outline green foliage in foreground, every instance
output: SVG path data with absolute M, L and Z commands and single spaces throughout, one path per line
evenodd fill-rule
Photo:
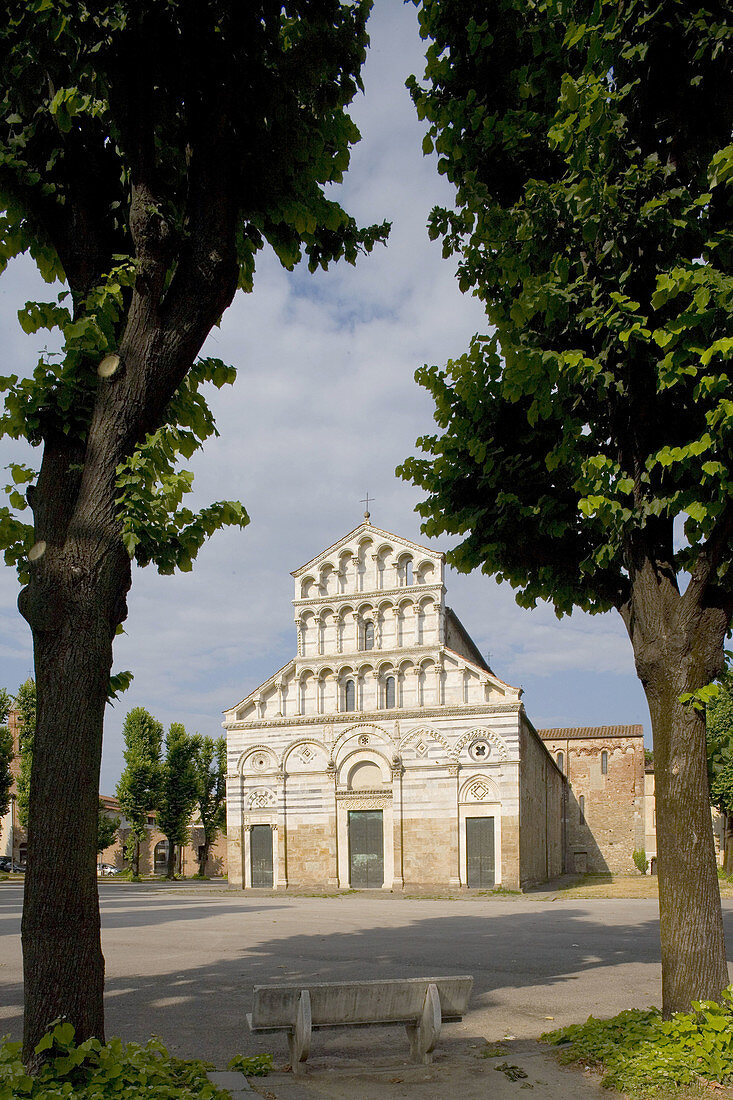
M 272 1054 L 267 1052 L 248 1057 L 241 1055 L 237 1055 L 230 1060 L 227 1068 L 232 1071 L 239 1071 L 248 1077 L 253 1076 L 267 1076 L 274 1068 L 274 1063 Z
M 632 1094 L 691 1085 L 700 1080 L 712 1082 L 733 1081 L 733 991 L 730 987 L 723 992 L 721 1003 L 709 1001 L 693 1002 L 693 1012 L 675 1013 L 670 1020 L 663 1020 L 659 1009 L 627 1010 L 608 1020 L 598 1020 L 591 1015 L 584 1024 L 571 1026 L 548 1033 L 541 1038 L 562 1048 L 559 1060 L 564 1063 L 581 1062 L 602 1069 L 604 1086 Z
M 152 1038 L 144 1047 L 134 1043 L 124 1044 L 118 1038 L 104 1044 L 93 1038 L 77 1046 L 74 1042 L 74 1028 L 69 1022 L 55 1024 L 36 1047 L 36 1053 L 46 1054 L 47 1059 L 36 1076 L 28 1076 L 21 1060 L 21 1044 L 4 1041 L 0 1046 L 0 1100 L 50 1100 L 57 1097 L 78 1100 L 151 1100 L 230 1100 L 229 1093 L 214 1086 L 207 1078 L 206 1070 L 212 1067 L 200 1061 L 184 1061 L 171 1057 L 160 1041 Z

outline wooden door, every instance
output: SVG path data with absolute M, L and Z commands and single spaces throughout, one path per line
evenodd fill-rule
M 491 887 L 495 884 L 494 817 L 468 817 L 466 821 L 467 879 L 468 887 L 478 888 Z
M 270 825 L 255 825 L 251 827 L 250 837 L 251 883 L 252 887 L 273 887 L 273 832 Z
M 350 884 L 352 888 L 380 888 L 384 881 L 383 834 L 383 811 L 368 811 L 349 811 L 348 819 L 350 866 Z

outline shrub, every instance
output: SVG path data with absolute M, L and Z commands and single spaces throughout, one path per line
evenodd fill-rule
M 647 872 L 649 863 L 644 849 L 634 850 L 632 857 L 635 864 L 640 873 L 645 875 Z
M 152 1039 L 144 1046 L 115 1039 L 105 1044 L 93 1038 L 77 1045 L 74 1041 L 74 1027 L 68 1022 L 56 1022 L 36 1047 L 36 1053 L 46 1058 L 35 1076 L 28 1075 L 21 1060 L 21 1044 L 4 1041 L 0 1044 L 0 1100 L 53 1100 L 58 1097 L 67 1100 L 156 1100 L 231 1100 L 229 1093 L 214 1086 L 207 1078 L 206 1070 L 212 1066 L 200 1061 L 184 1061 L 171 1057 L 159 1039 Z
M 271 1053 L 262 1053 L 257 1055 L 249 1057 L 238 1055 L 232 1058 L 228 1064 L 228 1069 L 234 1071 L 239 1071 L 246 1076 L 267 1076 L 274 1068 L 273 1057 Z
M 632 1094 L 650 1090 L 676 1088 L 700 1081 L 711 1082 L 733 1081 L 733 991 L 729 988 L 723 992 L 720 1003 L 710 1001 L 694 1002 L 691 1013 L 677 1013 L 669 1020 L 663 1020 L 658 1009 L 628 1010 L 609 1020 L 598 1020 L 591 1016 L 584 1024 L 567 1027 L 544 1035 L 543 1040 L 562 1047 L 559 1057 L 562 1063 L 581 1062 L 602 1069 L 604 1086 Z

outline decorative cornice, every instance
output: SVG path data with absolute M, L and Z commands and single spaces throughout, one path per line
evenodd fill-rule
M 371 589 L 363 591 L 350 593 L 336 593 L 313 597 L 302 597 L 293 599 L 292 603 L 297 612 L 310 605 L 327 603 L 342 604 L 346 603 L 351 604 L 362 602 L 372 602 L 376 600 L 401 595 L 406 596 L 423 592 L 432 594 L 437 593 L 438 597 L 446 591 L 446 586 L 442 583 L 433 583 L 429 584 L 416 584 L 400 586 L 387 589 Z
M 351 712 L 341 712 L 333 714 L 318 714 L 243 720 L 225 724 L 227 730 L 238 730 L 317 725 L 353 725 L 357 719 L 360 722 L 386 722 L 414 718 L 469 717 L 473 719 L 482 715 L 489 717 L 518 713 L 523 705 L 518 701 L 491 705 L 481 704 L 458 704 L 454 706 L 432 707 Z
M 370 650 L 345 650 L 339 653 L 323 654 L 308 656 L 298 655 L 294 661 L 294 673 L 296 677 L 303 667 L 336 666 L 346 664 L 368 663 L 372 664 L 391 663 L 397 666 L 405 660 L 424 660 L 428 658 L 442 664 L 445 647 L 438 644 L 428 644 L 388 648 L 374 648 Z

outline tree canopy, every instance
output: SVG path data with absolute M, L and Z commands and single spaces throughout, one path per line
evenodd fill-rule
M 486 4 L 425 0 L 420 7 L 421 32 L 432 40 L 427 52 L 428 87 L 409 81 L 418 112 L 429 124 L 424 148 L 437 148 L 440 169 L 456 187 L 456 210 L 433 210 L 429 235 L 442 238 L 444 256 L 458 255 L 459 284 L 483 300 L 492 331 L 444 369 L 426 366 L 416 375 L 436 401 L 436 420 L 444 432 L 418 441 L 431 458 L 408 460 L 402 471 L 431 494 L 420 509 L 429 535 L 448 531 L 466 536 L 450 557 L 459 569 L 481 567 L 516 586 L 522 606 L 549 599 L 561 614 L 579 606 L 591 611 L 620 607 L 629 599 L 629 548 L 642 535 L 658 543 L 674 572 L 689 571 L 703 580 L 713 572 L 730 600 L 733 584 L 726 569 L 730 550 L 733 426 L 728 363 L 733 353 L 730 203 L 733 183 L 731 30 L 718 3 L 705 13 L 670 2 L 524 4 L 508 0 Z M 684 537 L 674 547 L 672 529 L 678 516 Z
M 561 616 L 577 606 L 593 613 L 616 608 L 625 621 L 650 709 L 654 735 L 664 1007 L 666 1014 L 720 993 L 728 981 L 705 776 L 704 720 L 689 703 L 720 672 L 733 609 L 733 405 L 731 394 L 733 275 L 733 74 L 730 8 L 719 0 L 701 9 L 672 0 L 489 0 L 415 0 L 427 46 L 426 82 L 408 81 L 418 113 L 428 124 L 423 148 L 438 152 L 438 169 L 455 185 L 455 209 L 434 209 L 428 227 L 447 257 L 457 257 L 459 286 L 481 298 L 489 329 L 444 368 L 426 365 L 416 375 L 434 398 L 439 433 L 417 440 L 423 454 L 407 460 L 399 471 L 428 492 L 419 508 L 425 533 L 461 535 L 448 560 L 460 570 L 480 569 L 512 584 L 523 607 L 548 599 Z
M 248 523 L 242 504 L 224 499 L 196 513 L 182 506 L 192 475 L 177 466 L 216 430 L 199 388 L 233 381 L 234 371 L 214 359 L 197 360 L 204 341 L 239 289 L 252 290 L 257 254 L 269 246 L 288 270 L 304 258 L 312 271 L 341 258 L 351 262 L 386 237 L 388 226 L 359 227 L 328 190 L 342 180 L 358 132 L 346 109 L 360 87 L 369 1 L 301 0 L 253 5 L 222 0 L 100 0 L 8 0 L 0 33 L 0 271 L 13 256 L 29 252 L 45 280 L 63 284 L 51 301 L 28 303 L 19 318 L 27 333 L 59 328 L 64 343 L 59 357 L 47 355 L 0 379 L 5 401 L 0 432 L 43 449 L 39 464 L 11 463 L 7 506 L 0 510 L 0 547 L 25 583 L 18 604 L 32 631 L 38 701 L 23 928 L 25 988 L 24 1058 L 32 1066 L 35 1046 L 50 1021 L 63 1015 L 74 1024 L 78 1038 L 103 1037 L 103 962 L 100 943 L 95 858 L 103 714 L 109 696 L 130 680 L 126 672 L 110 683 L 113 639 L 125 617 L 131 558 L 166 572 L 189 568 L 205 538 L 221 525 Z
M 6 723 L 12 705 L 10 697 L 5 689 L 0 689 L 0 817 L 4 816 L 10 807 L 11 791 L 13 780 L 11 765 L 14 755 L 14 749 L 12 735 Z
M 204 877 L 209 851 L 219 833 L 226 825 L 226 740 L 223 736 L 215 740 L 210 737 L 195 736 L 194 763 L 197 778 L 196 795 L 196 805 L 204 837 L 199 863 L 199 876 Z
M 29 800 L 36 722 L 36 712 L 37 702 L 35 681 L 29 677 L 19 688 L 14 700 L 14 707 L 17 711 L 19 727 L 19 768 L 16 782 L 18 817 L 20 825 L 27 831 L 29 826 Z
M 187 844 L 190 832 L 190 821 L 196 802 L 198 776 L 194 758 L 196 743 L 181 723 L 172 723 L 165 740 L 165 755 L 161 761 L 159 793 L 157 804 L 157 825 L 168 841 L 167 877 L 172 878 L 175 872 L 175 849 Z
M 139 860 L 140 844 L 145 836 L 149 813 L 155 810 L 160 800 L 161 778 L 160 754 L 164 727 L 145 708 L 137 707 L 128 712 L 123 726 L 125 767 L 118 783 L 116 791 L 121 810 L 129 825 L 129 831 L 126 846 L 126 856 L 130 861 L 134 876 L 139 875 Z

